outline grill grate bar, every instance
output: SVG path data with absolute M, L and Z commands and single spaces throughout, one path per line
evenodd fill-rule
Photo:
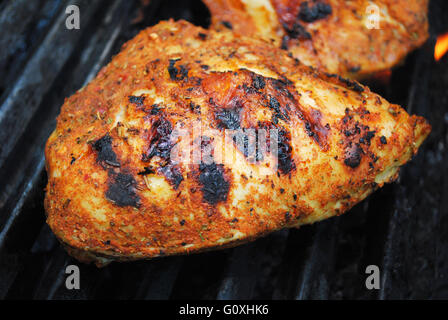
M 275 283 L 272 298 L 277 300 L 292 299 L 297 296 L 299 281 L 305 265 L 305 261 L 309 258 L 310 247 L 312 246 L 316 229 L 314 225 L 312 226 L 304 226 L 299 229 L 301 230 L 293 229 L 289 230 L 285 248 L 278 273 L 274 283 Z
M 0 107 L 0 125 L 3 129 L 0 133 L 0 143 L 2 147 L 0 151 L 0 167 L 2 167 L 6 159 L 29 123 L 32 117 L 37 111 L 38 106 L 42 100 L 43 96 L 50 88 L 59 71 L 68 59 L 71 53 L 75 49 L 75 45 L 82 33 L 69 31 L 64 27 L 66 15 L 61 14 L 52 27 L 34 55 L 27 62 L 23 72 L 15 85 L 5 100 Z M 83 18 L 87 22 L 93 17 L 93 13 L 100 7 L 101 3 L 96 1 L 94 3 L 83 7 Z M 79 0 L 76 4 L 81 5 Z
M 175 282 L 182 267 L 182 263 L 184 262 L 184 257 L 174 257 L 169 259 L 162 259 L 159 261 L 153 261 L 152 268 L 145 272 L 145 274 L 140 278 L 143 279 L 142 284 L 137 291 L 135 298 L 138 299 L 146 299 L 157 300 L 168 299 L 172 293 Z M 127 292 L 132 292 L 132 287 L 131 289 Z
M 0 232 L 0 251 L 4 244 L 7 235 L 9 231 L 15 220 L 20 214 L 24 204 L 28 198 L 30 194 L 32 189 L 38 184 L 38 178 L 40 180 L 43 169 L 44 169 L 45 161 L 44 157 L 41 158 L 37 165 L 36 165 L 34 173 L 31 178 L 28 182 L 20 196 L 13 210 L 10 214 L 5 224 Z
M 59 0 L 51 0 L 47 1 L 43 0 L 28 1 L 24 0 L 15 0 L 17 1 L 3 2 L 4 6 L 0 12 L 0 30 L 2 30 L 2 36 L 0 39 L 0 46 L 2 50 L 0 53 L 0 68 L 2 71 L 2 76 L 0 80 L 0 97 L 9 92 L 18 74 L 20 74 L 25 63 L 36 50 L 54 21 L 56 19 L 57 13 L 61 11 L 62 2 Z
M 335 239 L 338 228 L 338 220 L 336 220 L 321 223 L 318 227 L 312 244 L 309 258 L 306 260 L 296 299 L 302 300 L 307 299 L 327 299 L 329 294 L 329 278 L 332 267 L 334 255 L 336 238 Z
M 275 270 L 283 252 L 288 234 L 288 230 L 282 230 L 257 241 L 234 249 L 231 251 L 227 268 L 222 280 L 219 291 L 216 298 L 220 300 L 239 299 L 270 298 L 272 296 L 263 296 L 263 287 L 270 286 L 261 280 L 270 278 L 273 270 Z M 261 287 L 257 291 L 257 285 Z

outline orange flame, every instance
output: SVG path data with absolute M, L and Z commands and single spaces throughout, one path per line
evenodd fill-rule
M 445 54 L 448 50 L 448 33 L 446 33 L 446 34 L 438 36 L 437 41 L 435 46 L 434 57 L 436 61 L 439 61 Z

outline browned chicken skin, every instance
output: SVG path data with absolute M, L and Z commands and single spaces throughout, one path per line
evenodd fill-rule
M 422 117 L 409 116 L 400 106 L 391 104 L 358 83 L 335 76 L 321 74 L 299 63 L 284 51 L 261 40 L 235 36 L 231 33 L 208 31 L 183 21 L 168 21 L 144 30 L 123 46 L 123 50 L 103 69 L 93 81 L 65 101 L 57 121 L 57 127 L 48 140 L 45 151 L 48 182 L 45 204 L 50 227 L 72 255 L 84 262 L 94 261 L 98 266 L 113 261 L 145 259 L 166 255 L 185 254 L 237 245 L 282 228 L 312 223 L 345 212 L 377 188 L 397 178 L 399 167 L 411 158 L 431 129 Z M 249 153 L 249 143 L 239 144 L 227 130 L 251 129 L 277 133 L 265 140 L 268 150 L 258 149 Z M 229 162 L 218 157 L 222 150 L 234 157 Z M 180 161 L 195 154 L 203 156 L 197 161 Z M 184 135 L 173 135 L 177 129 L 184 130 Z
M 428 37 L 428 25 L 427 16 L 428 0 L 352 0 L 348 1 L 334 0 L 204 0 L 212 13 L 212 27 L 218 30 L 232 29 L 236 33 L 249 36 L 259 36 L 273 41 L 276 46 L 286 49 L 305 64 L 318 68 L 323 71 L 354 79 L 360 79 L 391 68 L 404 59 L 409 52 L 422 45 Z M 377 12 L 381 15 L 377 25 L 371 15 Z M 372 5 L 376 5 L 379 11 Z

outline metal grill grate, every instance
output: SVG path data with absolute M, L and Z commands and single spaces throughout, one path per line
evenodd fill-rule
M 208 11 L 199 0 L 177 1 L 150 1 L 149 5 L 136 1 L 106 1 L 11 0 L 0 3 L 0 70 L 0 206 L 0 298 L 71 299 L 105 298 L 124 299 L 164 299 L 168 298 L 229 299 L 325 299 L 448 298 L 448 292 L 448 135 L 448 57 L 437 63 L 432 59 L 435 35 L 448 31 L 448 1 L 432 0 L 430 7 L 431 39 L 423 48 L 410 56 L 404 65 L 395 70 L 389 85 L 374 85 L 373 91 L 377 91 L 392 102 L 408 106 L 408 110 L 426 117 L 433 126 L 433 131 L 417 157 L 404 168 L 399 182 L 385 187 L 351 210 L 348 214 L 296 230 L 284 230 L 252 243 L 232 249 L 189 256 L 119 264 L 115 263 L 103 269 L 77 263 L 64 252 L 45 223 L 43 200 L 46 180 L 43 151 L 45 142 L 55 125 L 55 118 L 65 98 L 89 81 L 120 47 L 140 30 L 163 19 L 182 18 L 203 26 L 208 24 Z M 371 264 L 379 265 L 382 272 L 381 291 L 365 290 L 365 267 Z M 70 4 L 78 4 L 81 12 L 81 29 L 73 32 L 65 28 L 65 7 Z M 78 264 L 81 270 L 81 289 L 70 291 L 65 288 L 65 267 L 69 264 Z M 135 21 L 141 12 L 143 19 Z

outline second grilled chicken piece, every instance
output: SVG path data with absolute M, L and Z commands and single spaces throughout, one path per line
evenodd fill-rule
M 204 0 L 212 13 L 212 27 L 218 30 L 232 30 L 237 33 L 249 36 L 259 36 L 274 41 L 275 45 L 289 51 L 304 63 L 324 71 L 355 79 L 360 79 L 391 68 L 401 61 L 409 52 L 422 45 L 428 37 L 428 27 L 427 14 L 428 0 L 353 0 L 349 1 L 331 0 Z M 374 19 L 376 13 L 380 20 Z
M 48 181 L 45 203 L 50 227 L 72 255 L 84 262 L 95 261 L 99 266 L 112 261 L 144 259 L 166 255 L 185 254 L 237 245 L 277 230 L 315 222 L 345 212 L 376 189 L 397 177 L 399 168 L 413 156 L 431 129 L 422 117 L 410 116 L 401 107 L 389 103 L 360 84 L 334 76 L 326 76 L 298 63 L 284 51 L 261 40 L 235 36 L 231 33 L 208 31 L 185 22 L 170 21 L 148 28 L 129 41 L 93 81 L 65 101 L 53 132 L 46 145 L 46 162 Z M 265 137 L 248 135 L 240 140 L 234 134 L 250 128 L 256 133 L 265 132 Z M 251 149 L 250 136 L 259 142 Z M 227 162 L 222 155 L 234 155 Z

